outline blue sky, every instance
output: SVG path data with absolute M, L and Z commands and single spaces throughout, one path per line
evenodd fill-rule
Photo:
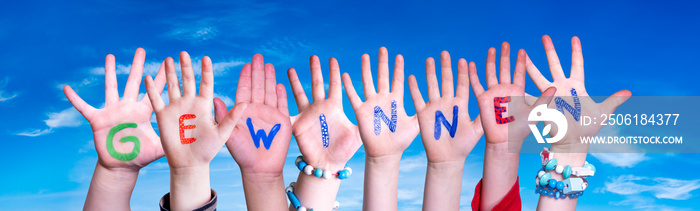
M 0 106 L 3 111 L 1 153 L 6 157 L 0 177 L 0 210 L 75 210 L 82 206 L 97 157 L 89 125 L 72 107 L 60 90 L 63 85 L 69 84 L 91 105 L 98 107 L 104 102 L 102 69 L 105 54 L 115 54 L 118 66 L 120 89 L 125 84 L 134 50 L 141 46 L 147 50 L 146 73 L 154 75 L 162 59 L 185 50 L 198 59 L 206 55 L 212 57 L 216 73 L 216 94 L 233 100 L 239 71 L 243 63 L 250 61 L 253 54 L 260 53 L 277 68 L 278 81 L 289 87 L 285 71 L 291 67 L 296 68 L 303 82 L 309 83 L 308 57 L 314 54 L 321 58 L 323 68 L 327 71 L 327 58 L 334 57 L 339 60 L 341 71 L 350 73 L 356 81 L 360 78 L 360 56 L 367 52 L 375 63 L 378 47 L 387 46 L 391 57 L 399 53 L 405 57 L 407 74 L 416 74 L 421 88 L 425 92 L 424 62 L 427 57 L 438 57 L 442 49 L 451 52 L 454 67 L 458 58 L 475 61 L 482 72 L 487 49 L 508 40 L 514 56 L 517 49 L 524 48 L 541 70 L 548 72 L 540 37 L 545 34 L 551 35 L 567 74 L 570 63 L 570 37 L 581 37 L 585 60 L 587 92 L 592 95 L 607 96 L 621 89 L 630 89 L 635 96 L 698 96 L 696 57 L 700 57 L 697 23 L 700 19 L 695 2 L 599 1 L 568 3 L 557 1 L 534 3 L 519 1 L 494 3 L 457 1 L 436 3 L 421 1 L 386 2 L 364 1 L 341 2 L 311 1 L 296 2 L 240 1 L 225 3 L 217 1 L 179 1 L 170 3 L 131 1 L 99 1 L 79 2 L 57 1 L 32 2 L 12 1 L 0 7 L 0 39 L 3 43 L 0 59 Z M 700 181 L 697 177 L 700 157 L 696 154 L 648 154 L 600 154 L 588 157 L 598 170 L 585 197 L 579 198 L 580 210 L 655 210 L 699 207 Z M 426 161 L 421 141 L 417 138 L 405 153 L 401 165 L 399 196 L 400 210 L 418 210 L 421 205 Z M 211 162 L 212 187 L 220 194 L 220 210 L 234 210 L 245 205 L 238 167 L 225 150 Z M 164 158 L 153 163 L 141 171 L 131 202 L 133 210 L 153 210 L 161 196 L 168 191 L 168 168 Z M 364 153 L 361 148 L 349 163 L 355 173 L 352 178 L 343 182 L 338 199 L 343 210 L 361 210 Z M 483 138 L 466 160 L 461 198 L 463 209 L 468 211 L 476 183 L 480 179 L 483 166 Z M 534 210 L 537 200 L 532 179 L 538 167 L 539 155 L 531 153 L 520 155 L 521 194 L 524 210 Z M 297 173 L 292 164 L 299 152 L 293 141 L 285 169 L 285 182 L 295 181 Z M 410 116 L 416 112 L 406 92 L 406 109 Z M 540 94 L 528 77 L 526 92 Z M 349 120 L 355 119 L 349 103 L 344 99 Z M 468 107 L 473 117 L 477 115 L 477 105 L 473 104 Z M 290 105 L 291 114 L 297 114 L 296 106 Z

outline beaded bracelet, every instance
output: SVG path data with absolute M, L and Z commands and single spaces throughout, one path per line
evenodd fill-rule
M 588 183 L 585 177 L 595 175 L 595 167 L 587 162 L 586 161 L 583 167 L 572 167 L 568 165 L 565 167 L 558 165 L 557 160 L 553 158 L 553 154 L 545 147 L 540 154 L 543 166 L 539 169 L 535 180 L 536 184 L 536 188 L 535 192 L 544 196 L 553 197 L 557 199 L 561 198 L 563 199 L 567 197 L 574 199 L 580 197 L 588 186 Z M 551 178 L 551 173 L 546 172 L 553 170 L 558 174 L 562 174 L 564 181 L 559 181 Z M 573 175 L 578 177 L 574 178 L 569 178 Z
M 553 197 L 557 199 L 566 199 L 567 197 L 571 199 L 575 199 L 583 195 L 584 191 L 577 192 L 575 193 L 565 194 L 564 195 L 562 191 L 554 189 L 555 190 L 549 189 L 547 186 L 543 187 L 538 185 L 536 188 L 535 192 L 536 194 L 540 194 L 543 196 Z
M 542 162 L 543 168 L 547 171 L 555 170 L 555 172 L 561 175 L 566 179 L 573 175 L 573 176 L 582 177 L 584 178 L 588 176 L 594 176 L 596 170 L 595 166 L 591 164 L 586 161 L 582 167 L 572 167 L 568 165 L 564 167 L 560 165 L 557 165 L 557 159 L 553 159 L 553 154 L 545 147 L 540 154 Z
M 285 190 L 288 198 L 292 206 L 298 211 L 313 211 L 313 208 L 307 208 L 301 205 L 300 201 L 298 199 L 293 192 L 294 192 L 294 186 L 297 184 L 293 181 Z M 339 202 L 335 200 L 333 210 L 337 210 L 339 207 Z
M 352 169 L 346 165 L 343 170 L 341 170 L 336 173 L 332 173 L 328 170 L 323 170 L 319 168 L 315 168 L 311 165 L 307 164 L 303 159 L 303 155 L 302 157 L 301 155 L 296 158 L 295 163 L 299 170 L 304 172 L 305 174 L 310 175 L 314 174 L 313 175 L 320 178 L 322 177 L 326 179 L 330 179 L 332 177 L 336 177 L 339 179 L 343 180 L 349 178 L 349 177 L 352 173 Z

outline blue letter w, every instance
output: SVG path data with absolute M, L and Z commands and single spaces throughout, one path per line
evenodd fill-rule
M 558 110 L 563 114 L 565 114 L 563 110 L 567 110 L 573 117 L 576 121 L 579 121 L 581 113 L 581 106 L 579 98 L 575 89 L 573 88 L 571 89 L 571 93 L 575 105 L 573 107 L 565 101 L 560 97 L 555 97 L 555 102 L 557 109 Z
M 448 122 L 443 114 L 440 110 L 437 110 L 435 114 L 435 125 L 434 136 L 436 140 L 439 140 L 441 136 L 441 123 L 447 128 L 451 137 L 454 138 L 455 136 L 458 124 L 458 106 L 454 106 L 453 109 L 453 123 Z
M 392 101 L 391 108 L 391 121 L 379 106 L 375 106 L 374 111 L 374 131 L 377 136 L 381 133 L 381 124 L 380 120 L 386 122 L 384 123 L 388 125 L 390 132 L 395 132 L 397 125 L 397 108 L 396 101 Z
M 282 125 L 278 124 L 274 125 L 270 131 L 269 135 L 266 135 L 264 130 L 262 129 L 258 130 L 256 134 L 252 123 L 251 118 L 247 118 L 247 125 L 255 146 L 257 148 L 259 148 L 261 139 L 266 149 L 269 150 L 272 140 L 273 142 L 274 137 L 279 130 L 281 126 Z

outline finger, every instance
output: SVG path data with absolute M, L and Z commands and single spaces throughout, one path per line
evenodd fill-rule
M 313 102 L 319 102 L 324 100 L 325 98 L 325 88 L 320 62 L 319 58 L 315 55 L 313 55 L 310 59 L 311 74 L 312 86 L 312 98 Z
M 469 76 L 469 80 L 471 84 L 472 89 L 476 97 L 480 96 L 484 91 L 483 87 L 480 83 L 480 81 L 478 77 L 476 67 L 474 62 L 470 62 L 469 65 L 468 70 Z
M 426 104 L 418 87 L 417 81 L 414 75 L 410 75 L 408 83 L 409 83 L 409 89 L 412 99 L 415 108 L 417 112 L 422 110 L 425 108 Z
M 88 116 L 92 114 L 96 109 L 88 104 L 80 97 L 75 92 L 70 86 L 67 85 L 63 87 L 63 89 L 64 93 L 69 101 L 76 109 L 79 112 L 88 120 Z
M 621 90 L 608 97 L 606 100 L 601 103 L 601 110 L 605 113 L 612 113 L 623 103 L 628 100 L 631 96 L 631 92 L 628 90 Z
M 549 104 L 549 102 L 553 99 L 554 95 L 556 92 L 556 87 L 552 86 L 548 88 L 547 88 L 537 100 L 532 106 L 535 107 L 539 105 L 545 104 Z
M 570 78 L 574 78 L 580 80 L 580 81 L 584 81 L 584 71 L 583 60 L 582 49 L 580 39 L 576 36 L 575 35 L 572 39 L 571 43 L 572 51 L 572 62 Z
M 391 91 L 393 93 L 397 93 L 398 96 L 403 96 L 404 94 L 404 60 L 403 56 L 399 54 L 400 55 L 397 55 L 395 59 L 394 72 Z
M 200 88 L 199 96 L 204 98 L 207 99 L 212 99 L 213 97 L 214 87 L 214 83 L 213 68 L 211 60 L 208 56 L 206 56 L 202 58 L 201 66 L 202 65 L 201 69 Z
M 278 106 L 277 105 L 277 98 L 276 85 L 277 85 L 276 81 L 275 70 L 273 65 L 269 63 L 265 65 L 265 104 L 274 107 Z
M 158 112 L 163 109 L 165 105 L 160 95 L 160 93 L 157 87 L 155 86 L 157 86 L 150 75 L 147 75 L 145 81 L 145 85 L 149 101 L 151 106 L 154 111 Z
M 226 115 L 218 125 L 218 133 L 221 138 L 222 142 L 226 142 L 230 136 L 235 126 L 239 120 L 242 116 L 248 104 L 246 103 L 241 103 L 234 106 Z
M 388 93 L 390 92 L 389 87 L 390 89 L 389 80 L 389 75 L 388 56 L 388 52 L 386 48 L 382 46 L 379 50 L 378 61 L 379 61 L 378 66 L 378 77 L 377 92 L 380 93 Z
M 176 71 L 174 66 L 174 62 L 172 58 L 168 57 L 165 61 L 165 70 L 168 89 L 169 101 L 171 102 L 180 98 L 181 97 L 180 90 L 180 85 Z
M 164 87 L 166 83 L 165 70 L 165 62 L 163 62 L 160 67 L 154 80 L 155 84 L 155 87 L 158 92 L 159 97 L 162 94 Z M 147 94 L 141 101 L 144 103 L 148 104 L 150 107 L 150 100 L 145 98 L 149 98 Z
M 487 55 L 486 68 L 486 75 L 487 87 L 490 88 L 493 86 L 498 84 L 498 80 L 496 74 L 496 67 L 495 63 L 496 53 L 496 49 L 492 47 L 493 48 L 489 48 Z
M 499 76 L 501 85 L 502 84 L 511 84 L 510 69 L 510 46 L 508 42 L 503 42 L 501 47 L 500 62 L 500 74 Z
M 373 81 L 371 70 L 370 61 L 369 55 L 365 54 L 363 54 L 361 58 L 361 70 L 363 87 L 365 99 L 366 100 L 371 96 L 375 95 L 376 91 L 374 86 Z
M 464 59 L 460 59 L 458 62 L 458 79 L 456 93 L 456 97 L 461 98 L 467 99 L 468 102 L 469 94 L 468 92 L 469 86 L 468 66 L 468 62 Z
M 265 83 L 264 58 L 261 54 L 255 54 L 253 57 L 252 68 L 252 72 L 251 83 L 252 87 L 251 96 L 251 103 L 263 103 L 264 101 L 265 91 L 264 87 Z
M 438 83 L 436 75 L 435 68 L 434 59 L 430 56 L 426 61 L 426 77 L 428 93 L 429 97 L 429 101 L 434 101 L 439 99 L 440 97 L 440 92 Z
M 139 89 L 141 81 L 143 70 L 143 66 L 145 61 L 146 51 L 142 48 L 138 48 L 135 53 L 131 67 L 130 73 L 126 84 L 123 99 L 130 101 L 134 101 L 134 102 L 138 100 Z
M 193 97 L 196 95 L 196 85 L 194 73 L 190 57 L 188 53 L 184 51 L 182 51 L 179 56 L 181 69 L 182 81 L 182 96 L 184 97 L 188 96 Z
M 358 108 L 362 103 L 362 101 L 356 92 L 356 91 L 352 83 L 352 81 L 348 73 L 344 73 L 342 77 L 344 87 L 345 87 L 346 94 L 353 108 Z
M 119 101 L 119 96 L 118 85 L 116 76 L 115 61 L 114 55 L 110 54 L 105 57 L 105 105 L 109 105 L 115 103 Z
M 305 94 L 303 87 L 300 82 L 297 74 L 294 68 L 290 68 L 289 70 L 288 68 L 288 76 L 294 97 L 300 114 L 309 104 L 309 102 L 306 95 Z
M 213 103 L 214 101 L 215 117 L 215 121 L 218 123 L 222 122 L 221 121 L 226 115 L 228 111 L 226 104 L 219 98 L 217 97 L 218 98 L 214 98 Z
M 454 86 L 452 70 L 451 65 L 451 59 L 449 54 L 446 50 L 441 53 L 441 70 L 442 92 L 442 96 L 445 97 L 453 97 L 454 95 Z
M 526 63 L 525 65 L 527 55 L 524 49 L 519 49 L 517 57 L 515 70 L 513 78 L 513 84 L 518 86 L 519 87 L 525 87 L 525 81 Z
M 288 100 L 287 101 L 286 89 L 284 85 L 280 84 L 279 83 L 276 87 L 277 99 L 277 107 L 280 112 L 286 116 L 289 117 Z
M 246 63 L 243 67 L 240 74 L 238 84 L 236 91 L 236 97 L 235 102 L 236 104 L 241 103 L 249 103 L 251 100 L 251 93 L 252 95 L 251 89 L 252 71 L 252 67 L 251 63 Z
M 551 82 L 542 75 L 541 73 L 526 54 L 526 71 L 535 84 L 542 93 L 546 88 L 550 86 Z
M 339 101 L 343 100 L 342 99 L 342 85 L 341 76 L 339 68 L 338 62 L 335 58 L 331 58 L 329 61 L 329 89 L 328 98 L 331 99 Z
M 548 62 L 552 77 L 554 81 L 560 80 L 566 78 L 564 74 L 558 57 L 554 47 L 551 39 L 548 35 L 544 35 L 542 38 L 543 45 L 546 53 Z

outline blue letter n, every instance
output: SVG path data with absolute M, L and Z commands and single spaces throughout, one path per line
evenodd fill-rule
M 434 136 L 436 140 L 439 140 L 441 136 L 441 124 L 445 126 L 448 130 L 451 137 L 454 138 L 455 136 L 458 124 L 458 106 L 454 106 L 453 109 L 453 119 L 452 124 L 446 120 L 445 116 L 443 114 L 440 110 L 437 110 L 435 114 L 435 125 Z
M 381 133 L 381 121 L 383 121 L 388 125 L 389 129 L 391 132 L 395 132 L 397 125 L 397 106 L 396 101 L 392 101 L 391 106 L 391 121 L 389 118 L 383 111 L 379 106 L 375 106 L 374 111 L 374 131 L 377 136 Z

